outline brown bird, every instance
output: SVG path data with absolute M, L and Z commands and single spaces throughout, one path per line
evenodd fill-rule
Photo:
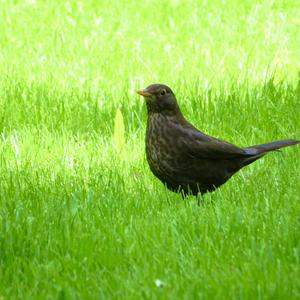
M 207 135 L 198 130 L 186 120 L 181 112 L 174 94 L 168 86 L 161 84 L 153 84 L 144 89 L 136 92 L 144 97 L 145 96 L 148 114 L 146 136 L 146 152 L 147 158 L 150 168 L 154 175 L 160 179 L 169 189 L 176 192 L 180 192 L 184 195 L 191 193 L 194 195 L 214 190 L 226 182 L 235 173 L 243 167 L 255 161 L 271 151 L 288 146 L 298 144 L 300 141 L 291 139 L 278 141 L 244 148 L 240 148 L 234 145 Z

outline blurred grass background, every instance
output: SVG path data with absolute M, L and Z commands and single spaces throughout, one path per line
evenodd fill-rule
M 144 140 L 146 117 L 144 104 L 133 91 L 156 82 L 168 84 L 175 92 L 184 113 L 198 128 L 210 134 L 243 146 L 284 138 L 300 138 L 299 28 L 300 22 L 300 9 L 297 1 L 94 1 L 24 1 L 0 1 L 0 294 L 0 299 L 100 299 L 104 298 L 149 299 L 189 299 L 193 298 L 242 299 L 300 299 L 300 257 L 299 149 L 295 147 L 272 154 L 242 171 L 220 189 L 203 197 L 203 204 L 199 208 L 194 197 L 182 202 L 181 196 L 168 192 L 149 171 L 144 154 Z M 114 137 L 123 141 L 122 118 L 124 122 L 124 147 L 120 153 Z M 118 108 L 122 114 L 115 123 Z

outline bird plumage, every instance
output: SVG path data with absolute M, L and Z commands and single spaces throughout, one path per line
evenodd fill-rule
M 155 84 L 137 92 L 146 98 L 146 102 L 148 114 L 146 137 L 146 150 L 147 160 L 151 170 L 170 190 L 178 192 L 197 194 L 212 191 L 224 183 L 235 173 L 243 167 L 253 162 L 263 156 L 267 153 L 287 146 L 294 145 L 300 142 L 296 140 L 284 140 L 243 148 L 238 147 L 232 144 L 207 135 L 197 129 L 185 119 L 178 106 L 176 98 L 171 89 L 165 85 Z

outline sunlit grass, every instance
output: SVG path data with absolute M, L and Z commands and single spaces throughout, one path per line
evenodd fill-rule
M 144 154 L 146 115 L 144 103 L 133 91 L 155 82 L 162 82 L 172 86 L 185 115 L 195 125 L 207 133 L 243 146 L 251 145 L 284 138 L 300 138 L 299 83 L 299 21 L 296 1 L 260 2 L 210 1 L 199 3 L 192 1 L 113 1 L 109 3 L 102 1 L 2 1 L 0 12 L 0 299 L 102 299 L 111 298 L 142 299 L 212 299 L 295 299 L 300 297 L 300 258 L 299 147 L 293 147 L 271 154 L 240 172 L 214 193 L 205 195 L 198 204 L 193 196 L 184 201 L 179 195 L 169 192 L 150 172 Z

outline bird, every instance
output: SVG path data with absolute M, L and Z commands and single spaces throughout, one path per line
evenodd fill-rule
M 279 149 L 285 147 L 298 144 L 300 140 L 291 139 L 281 140 L 263 144 L 242 148 L 230 143 L 208 135 L 200 131 L 186 120 L 180 109 L 175 95 L 171 89 L 167 85 L 161 84 L 152 84 L 144 89 L 135 92 L 144 97 L 147 109 L 147 122 L 145 142 L 146 148 L 146 157 L 152 173 L 170 190 L 186 196 L 191 194 L 195 196 L 213 191 L 229 180 L 237 171 L 259 159 L 268 153 Z

